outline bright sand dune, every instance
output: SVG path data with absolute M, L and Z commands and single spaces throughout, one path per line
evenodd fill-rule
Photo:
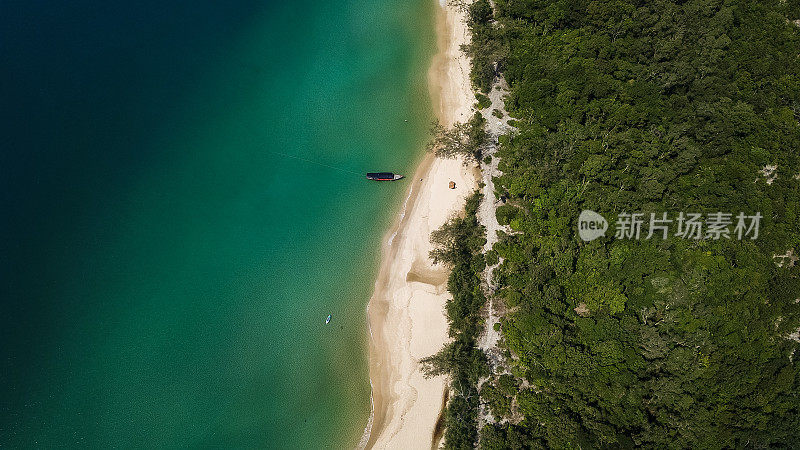
M 425 379 L 420 370 L 419 360 L 438 351 L 448 339 L 444 305 L 449 295 L 446 290 L 447 269 L 433 265 L 428 255 L 431 248 L 430 233 L 463 208 L 464 200 L 477 186 L 475 169 L 459 160 L 445 160 L 427 156 L 412 179 L 409 195 L 399 221 L 384 240 L 383 259 L 374 294 L 369 303 L 369 320 L 372 337 L 370 348 L 370 376 L 373 389 L 374 410 L 367 447 L 408 449 L 432 447 L 436 422 L 441 410 L 446 386 L 446 378 Z M 448 4 L 438 10 L 439 53 L 433 62 L 429 75 L 432 94 L 440 121 L 446 125 L 469 119 L 474 98 L 469 83 L 469 64 L 459 47 L 469 39 L 463 11 Z M 456 190 L 448 187 L 450 181 L 456 182 Z

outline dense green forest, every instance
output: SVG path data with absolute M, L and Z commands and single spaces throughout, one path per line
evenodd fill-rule
M 512 88 L 505 104 L 518 130 L 501 138 L 498 195 L 506 201 L 497 211 L 499 221 L 510 228 L 494 249 L 502 261 L 496 272 L 496 298 L 506 309 L 501 325 L 506 363 L 480 387 L 480 399 L 494 416 L 478 431 L 477 400 L 468 392 L 461 403 L 451 400 L 446 417 L 445 448 L 524 448 L 797 448 L 800 444 L 800 344 L 789 336 L 800 328 L 800 262 L 774 256 L 800 251 L 800 30 L 798 2 L 728 0 L 656 1 L 603 1 L 477 0 L 469 6 L 473 84 L 486 93 L 501 74 Z M 474 349 L 477 298 L 474 261 L 482 261 L 474 245 L 462 244 L 451 284 L 455 298 L 447 308 L 456 341 L 430 360 L 458 383 L 467 379 L 472 390 L 487 369 Z M 657 213 L 742 213 L 763 215 L 757 239 L 679 237 L 628 239 L 615 237 L 618 215 L 626 212 Z M 586 243 L 577 236 L 578 216 L 583 209 L 595 210 L 610 221 L 606 236 Z

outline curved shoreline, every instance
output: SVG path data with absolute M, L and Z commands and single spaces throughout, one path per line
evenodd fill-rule
M 429 448 L 438 446 L 432 440 L 446 388 L 446 380 L 442 377 L 425 379 L 420 372 L 419 359 L 437 352 L 448 339 L 448 328 L 444 308 L 448 295 L 446 290 L 447 270 L 440 266 L 434 266 L 428 257 L 431 246 L 429 240 L 430 232 L 438 228 L 452 215 L 460 211 L 466 198 L 477 186 L 476 168 L 464 165 L 462 160 L 443 160 L 427 154 L 416 170 L 406 200 L 397 220 L 382 241 L 382 257 L 373 295 L 368 304 L 368 316 L 370 335 L 369 358 L 372 410 L 361 444 L 367 448 Z M 431 96 L 439 121 L 446 126 L 468 119 L 474 99 L 469 80 L 469 62 L 460 49 L 468 40 L 464 11 L 450 4 L 441 5 L 436 1 L 438 51 L 432 61 L 428 74 Z M 448 181 L 455 181 L 456 189 L 449 189 Z

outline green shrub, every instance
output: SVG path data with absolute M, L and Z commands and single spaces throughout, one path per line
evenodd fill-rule
M 487 95 L 480 93 L 476 93 L 475 96 L 478 101 L 476 108 L 477 109 L 482 110 L 487 108 L 491 106 L 492 103 L 490 99 Z
M 490 250 L 486 252 L 485 257 L 486 264 L 489 266 L 493 266 L 499 263 L 499 258 L 497 252 L 494 250 Z

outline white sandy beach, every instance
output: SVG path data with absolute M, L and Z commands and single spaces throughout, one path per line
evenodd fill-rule
M 381 268 L 369 306 L 369 321 L 371 333 L 370 354 L 370 378 L 373 389 L 373 412 L 366 447 L 371 448 L 391 448 L 406 449 L 435 447 L 434 429 L 443 404 L 447 380 L 443 377 L 425 379 L 420 370 L 419 360 L 438 351 L 448 339 L 444 305 L 449 295 L 446 290 L 447 270 L 440 266 L 434 266 L 428 256 L 431 249 L 430 233 L 438 228 L 451 216 L 462 210 L 466 197 L 477 188 L 476 168 L 464 165 L 462 160 L 444 160 L 428 155 L 411 180 L 407 201 L 398 221 L 384 240 Z M 439 53 L 433 61 L 429 74 L 431 93 L 440 121 L 446 126 L 469 119 L 474 99 L 469 80 L 469 62 L 459 48 L 469 40 L 464 11 L 451 5 L 439 6 L 437 25 L 439 40 Z M 450 181 L 456 182 L 456 188 L 451 190 L 448 186 Z

